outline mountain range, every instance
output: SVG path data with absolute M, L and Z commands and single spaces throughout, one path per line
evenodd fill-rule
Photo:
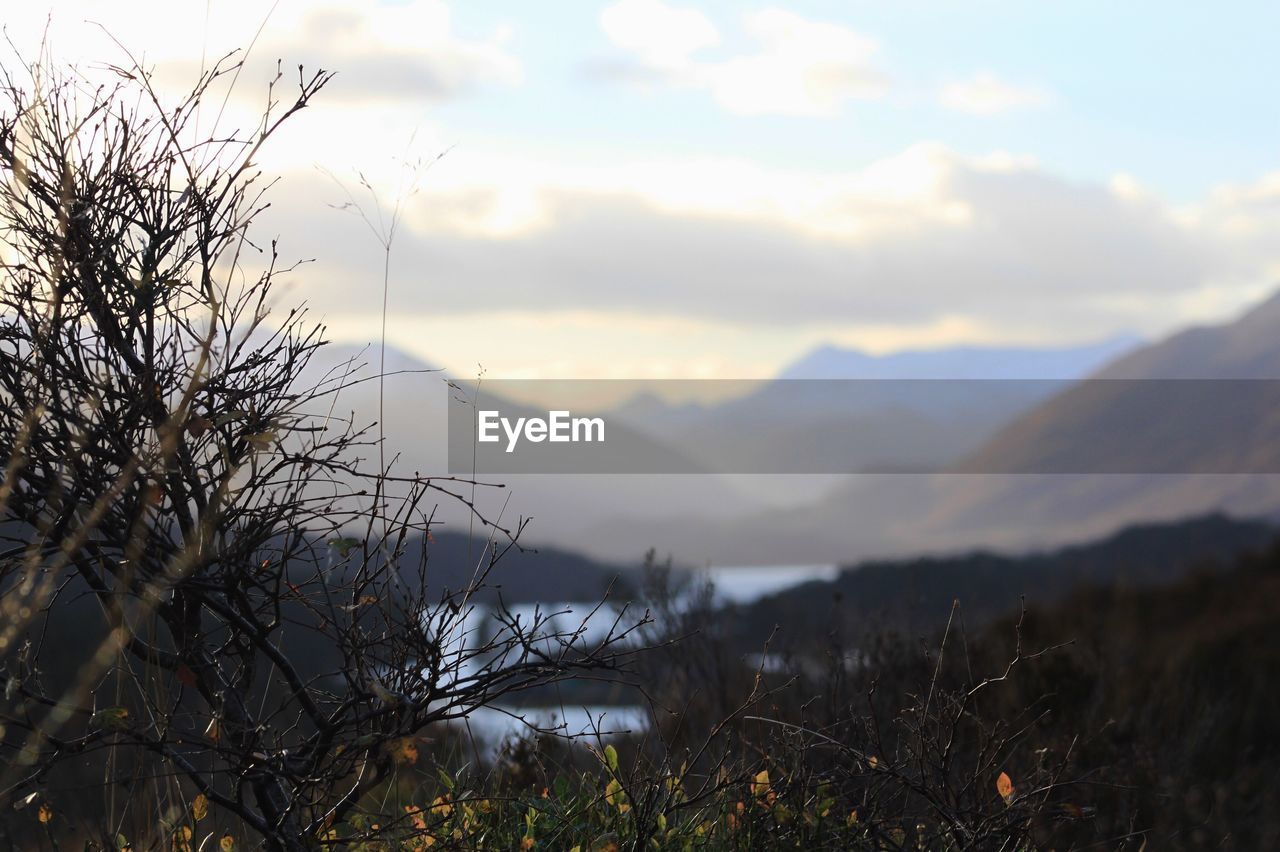
M 612 412 L 631 427 L 716 470 L 728 473 L 773 473 L 806 474 L 928 470 L 942 467 L 978 449 L 999 427 L 1046 398 L 1065 383 L 1088 374 L 1110 358 L 1137 345 L 1134 337 L 1119 337 L 1098 344 L 1058 348 L 959 347 L 928 351 L 908 351 L 879 356 L 830 346 L 820 347 L 782 370 L 777 378 L 763 383 L 721 382 L 720 386 L 743 390 L 716 404 L 684 403 L 670 406 L 652 394 L 629 400 Z
M 996 425 L 984 440 L 937 473 L 910 475 L 862 474 L 816 482 L 812 498 L 725 523 L 676 519 L 655 534 L 677 553 L 696 553 L 718 564 L 794 564 L 985 546 L 1025 549 L 1087 540 L 1133 522 L 1170 520 L 1216 510 L 1251 516 L 1273 515 L 1280 507 L 1280 475 L 1266 472 L 1280 469 L 1280 398 L 1265 381 L 1255 393 L 1225 397 L 1225 404 L 1177 409 L 1157 419 L 1135 402 L 1133 388 L 1170 380 L 1255 380 L 1280 378 L 1280 299 L 1277 295 L 1232 322 L 1189 329 L 1114 357 L 1075 382 L 1054 382 L 1056 391 Z M 1072 467 L 1073 453 L 1088 455 L 1107 442 L 1116 447 L 1123 465 L 1100 471 Z
M 852 559 L 983 546 L 1025 549 L 1086 540 L 1134 522 L 1174 519 L 1216 510 L 1262 517 L 1280 508 L 1280 475 L 1223 471 L 1280 469 L 1280 398 L 1257 397 L 1246 410 L 1213 405 L 1143 424 L 1131 401 L 1109 391 L 1149 379 L 1280 379 L 1280 297 L 1275 297 L 1231 323 L 1194 328 L 1145 346 L 1126 336 L 1087 346 L 1053 350 L 972 348 L 880 356 L 823 346 L 782 370 L 776 380 L 744 385 L 744 392 L 717 404 L 669 404 L 654 398 L 632 399 L 612 411 L 624 426 L 698 470 L 745 471 L 739 462 L 790 447 L 775 460 L 780 469 L 820 470 L 822 447 L 864 455 L 870 469 L 928 472 L 791 475 L 523 475 L 486 478 L 506 487 L 476 489 L 476 501 L 487 517 L 508 524 L 533 516 L 525 540 L 578 550 L 596 559 L 631 562 L 652 546 L 686 564 L 765 565 L 842 562 Z M 386 380 L 386 444 L 399 452 L 400 470 L 444 472 L 445 375 L 413 372 Z M 910 402 L 823 397 L 831 379 L 863 380 L 875 377 L 910 380 L 1008 378 L 1009 398 L 984 408 L 956 398 L 968 382 L 941 384 L 953 397 L 939 402 L 919 393 Z M 1119 439 L 1125 459 L 1143 463 L 1133 471 L 1030 473 L 1014 471 L 1070 470 L 1071 453 Z M 377 418 L 377 385 L 371 381 L 344 393 L 339 404 L 369 421 Z M 356 355 L 376 367 L 377 350 L 338 346 L 325 355 L 331 362 Z M 453 526 L 470 522 L 465 511 L 443 499 L 444 519 Z M 426 366 L 390 351 L 388 369 L 421 370 Z M 832 430 L 857 425 L 856 441 L 832 443 Z

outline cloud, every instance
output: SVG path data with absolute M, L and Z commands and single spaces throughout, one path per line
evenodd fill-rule
M 714 24 L 699 10 L 671 7 L 657 0 L 622 0 L 601 12 L 600 25 L 613 43 L 634 55 L 640 64 L 650 69 L 675 73 L 688 70 L 693 53 L 720 43 L 720 34 Z
M 334 87 L 337 97 L 366 103 L 372 98 L 405 104 L 417 100 L 439 100 L 455 98 L 486 87 L 517 85 L 522 79 L 522 63 L 508 50 L 503 33 L 481 40 L 463 38 L 453 31 L 449 7 L 442 2 L 420 2 L 401 6 L 382 6 L 357 12 L 346 6 L 325 6 L 308 9 L 298 28 L 280 34 L 263 48 L 264 53 L 289 57 L 295 63 L 313 56 L 313 64 L 336 68 L 340 75 Z
M 255 0 L 222 0 L 208 8 L 202 3 L 151 4 L 131 1 L 113 4 L 107 17 L 101 4 L 87 0 L 61 0 L 53 12 L 36 4 L 18 4 L 7 17 L 6 30 L 30 56 L 34 56 L 49 20 L 50 40 L 56 58 L 90 57 L 97 61 L 126 62 L 114 40 L 141 56 L 147 66 L 155 68 L 160 86 L 181 91 L 215 60 L 233 50 L 253 48 L 241 81 L 251 83 L 271 77 L 278 59 L 287 70 L 301 63 L 310 69 L 323 67 L 340 73 L 326 97 L 348 104 L 391 102 L 401 106 L 454 98 L 488 87 L 517 85 L 522 79 L 522 64 L 507 45 L 509 33 L 499 31 L 477 39 L 456 32 L 449 5 L 441 0 L 425 0 L 393 5 L 375 2 L 282 3 L 273 8 Z M 258 109 L 265 97 L 257 85 L 243 85 L 236 93 Z M 111 34 L 93 24 L 100 20 Z
M 1049 102 L 1049 95 L 1042 90 L 1031 87 L 1021 87 L 1010 84 L 989 73 L 983 72 L 964 80 L 953 81 L 942 87 L 939 98 L 942 105 L 951 110 L 978 115 L 991 115 L 1025 108 L 1041 106 Z
M 637 317 L 668 316 L 773 329 L 821 324 L 893 328 L 903 334 L 948 323 L 1004 329 L 1025 338 L 1042 332 L 1055 339 L 1092 337 L 1121 330 L 1161 331 L 1184 319 L 1179 312 L 1210 289 L 1239 295 L 1265 272 L 1265 263 L 1241 264 L 1216 229 L 1188 225 L 1160 200 L 1103 185 L 1065 181 L 1007 154 L 974 159 L 928 143 L 850 173 L 780 173 L 744 162 L 616 164 L 609 173 L 544 164 L 538 182 L 514 187 L 505 179 L 516 168 L 497 161 L 454 162 L 449 170 L 459 179 L 427 188 L 414 202 L 394 255 L 401 277 L 395 300 L 402 317 L 581 311 L 616 316 L 621 325 Z M 303 189 L 275 208 L 315 245 L 294 248 L 321 261 L 306 269 L 307 293 L 329 315 L 347 319 L 373 310 L 358 282 L 377 269 L 376 246 L 353 247 L 352 222 L 317 206 L 323 190 Z M 1271 257 L 1280 257 L 1280 227 L 1269 231 Z
M 601 27 L 613 43 L 629 56 L 630 65 L 610 66 L 616 76 L 708 91 L 724 110 L 743 115 L 779 114 L 825 116 L 837 113 L 847 100 L 880 98 L 887 89 L 887 77 L 873 64 L 878 45 L 871 39 L 851 29 L 831 23 L 813 21 L 786 10 L 768 9 L 747 14 L 742 20 L 743 31 L 757 49 L 718 59 L 704 58 L 706 51 L 721 44 L 721 33 L 707 17 L 696 10 L 671 6 L 656 0 L 622 0 L 601 12 Z

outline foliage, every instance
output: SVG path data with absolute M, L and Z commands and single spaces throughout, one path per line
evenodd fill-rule
M 305 369 L 324 341 L 301 307 L 272 319 L 270 294 L 285 266 L 250 235 L 265 189 L 252 161 L 280 124 L 308 106 L 330 77 L 299 73 L 297 94 L 281 110 L 272 83 L 263 122 L 246 137 L 197 130 L 201 107 L 239 68 L 224 60 L 177 103 L 166 107 L 138 62 L 115 68 L 109 86 L 37 65 L 4 76 L 0 106 L 0 445 L 5 451 L 0 562 L 0 834 L 14 846 L 74 844 L 92 849 L 644 849 L 1032 849 L 1166 845 L 1275 846 L 1275 743 L 1277 552 L 1170 588 L 1102 589 L 1046 604 L 969 635 L 960 605 L 940 606 L 941 586 L 903 622 L 930 638 L 921 645 L 884 632 L 854 634 L 866 609 L 775 609 L 804 625 L 784 647 L 753 609 L 747 628 L 760 656 L 743 658 L 741 624 L 731 625 L 709 589 L 650 559 L 641 592 L 646 609 L 593 609 L 613 625 L 602 638 L 559 626 L 552 613 L 517 616 L 486 581 L 522 532 L 489 525 L 479 562 L 428 572 L 429 496 L 467 501 L 455 480 L 399 476 L 360 457 L 378 442 L 335 413 L 353 365 L 308 383 Z M 652 725 L 646 731 L 572 738 L 540 725 L 489 760 L 446 724 L 521 695 L 587 695 L 604 680 L 613 699 L 644 703 Z M 982 556 L 843 577 L 897 598 L 931 579 L 1003 584 L 1013 562 Z M 1122 536 L 1100 548 L 1039 557 L 1036 576 L 1113 577 L 1135 548 L 1146 555 L 1145 583 L 1187 548 L 1159 552 Z M 923 631 L 914 619 L 924 607 L 946 623 Z M 474 619 L 480 598 L 497 604 L 478 627 Z M 1008 591 L 985 602 L 989 619 Z
M 0 651 L 4 688 L 0 706 L 0 808 L 38 800 L 42 826 L 59 824 L 53 789 L 99 791 L 74 801 L 99 824 L 92 834 L 109 849 L 124 835 L 161 831 L 176 847 L 195 842 L 194 803 L 274 849 L 304 849 L 318 833 L 345 822 L 362 798 L 414 757 L 414 739 L 425 726 L 578 672 L 615 673 L 634 649 L 624 646 L 628 619 L 598 641 L 499 609 L 480 631 L 469 624 L 489 571 L 520 534 L 479 520 L 487 538 L 455 589 L 430 583 L 423 547 L 407 559 L 407 542 L 429 536 L 432 496 L 469 503 L 455 480 L 397 476 L 362 459 L 379 443 L 340 414 L 341 393 L 357 381 L 352 362 L 313 379 L 306 370 L 325 339 L 302 306 L 273 314 L 276 282 L 301 267 L 281 263 L 276 242 L 260 243 L 252 227 L 270 185 L 254 162 L 280 126 L 308 108 L 333 75 L 297 71 L 296 93 L 280 101 L 283 73 L 270 84 L 260 124 L 241 133 L 217 126 L 241 65 L 230 56 L 203 73 L 188 94 L 168 103 L 136 60 L 106 69 L 107 80 L 37 62 L 0 74 L 0 445 L 5 460 L 0 502 Z

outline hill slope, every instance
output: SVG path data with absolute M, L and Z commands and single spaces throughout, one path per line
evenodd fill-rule
M 809 640 L 834 625 L 847 634 L 861 635 L 882 627 L 925 636 L 943 627 L 954 600 L 960 602 L 969 628 L 1017 609 L 1021 600 L 1040 605 L 1051 604 L 1087 586 L 1152 586 L 1176 581 L 1194 569 L 1225 562 L 1244 552 L 1262 549 L 1276 539 L 1277 528 L 1267 523 L 1212 515 L 1176 523 L 1130 527 L 1096 542 L 1019 556 L 980 551 L 954 556 L 864 562 L 846 569 L 835 580 L 806 583 L 760 600 L 743 609 L 738 631 L 746 648 L 779 626 L 783 639 Z

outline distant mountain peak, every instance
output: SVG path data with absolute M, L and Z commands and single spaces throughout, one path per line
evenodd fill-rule
M 1028 347 L 965 345 L 927 350 L 907 350 L 881 355 L 873 355 L 858 349 L 822 344 L 780 372 L 779 379 L 1074 379 L 1083 377 L 1141 344 L 1141 339 L 1134 335 L 1124 334 L 1089 344 L 1060 347 Z

